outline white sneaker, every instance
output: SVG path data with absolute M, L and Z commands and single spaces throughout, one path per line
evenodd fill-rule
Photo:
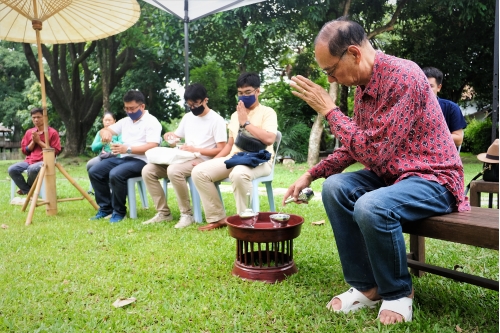
M 192 215 L 181 214 L 181 217 L 179 221 L 174 227 L 177 228 L 184 228 L 194 223 L 194 219 Z
M 157 223 L 167 221 L 172 221 L 173 219 L 172 215 L 171 214 L 167 215 L 165 215 L 162 213 L 157 213 L 154 217 L 146 221 L 142 222 L 143 225 L 145 225 Z

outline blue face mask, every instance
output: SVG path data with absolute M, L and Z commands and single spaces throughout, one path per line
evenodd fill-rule
M 237 98 L 241 101 L 243 101 L 245 107 L 248 108 L 252 106 L 255 102 L 256 101 L 256 97 L 255 95 L 252 95 L 248 96 L 240 96 Z
M 142 115 L 143 113 L 143 111 L 139 109 L 140 110 L 138 110 L 134 113 L 127 113 L 128 116 L 134 121 L 138 120 Z

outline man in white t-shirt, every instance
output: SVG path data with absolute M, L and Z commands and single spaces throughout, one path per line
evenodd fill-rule
M 192 111 L 185 114 L 175 132 L 166 132 L 163 138 L 173 146 L 179 139 L 184 138 L 186 143 L 178 148 L 201 155 L 197 158 L 180 164 L 162 165 L 149 163 L 142 169 L 142 175 L 149 193 L 152 197 L 157 211 L 155 216 L 142 224 L 149 224 L 174 220 L 167 203 L 164 192 L 158 180 L 162 178 L 168 178 L 175 191 L 180 212 L 180 219 L 174 228 L 185 228 L 194 222 L 186 178 L 190 176 L 194 166 L 217 155 L 225 146 L 227 139 L 226 125 L 224 119 L 217 113 L 208 107 L 207 91 L 203 85 L 195 83 L 186 87 L 184 97 L 187 105 Z
M 104 218 L 111 214 L 110 222 L 120 222 L 126 215 L 127 179 L 135 177 L 139 177 L 143 167 L 148 163 L 144 152 L 159 145 L 161 138 L 161 123 L 145 109 L 145 99 L 143 94 L 136 90 L 129 90 L 123 98 L 124 110 L 128 116 L 100 131 L 101 141 L 105 144 L 110 144 L 113 136 L 121 135 L 123 144 L 113 143 L 111 147 L 112 153 L 121 156 L 104 159 L 89 169 L 89 177 L 95 193 L 95 199 L 100 208 L 95 216 L 90 219 L 95 220 Z

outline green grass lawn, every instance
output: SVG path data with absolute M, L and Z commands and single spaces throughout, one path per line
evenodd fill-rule
M 13 161 L 0 161 L 0 168 L 0 214 L 5 228 L 0 229 L 0 332 L 293 332 L 499 332 L 499 300 L 497 292 L 428 274 L 421 278 L 414 278 L 415 296 L 413 322 L 382 328 L 376 319 L 376 310 L 366 310 L 350 315 L 333 314 L 324 307 L 333 296 L 349 288 L 344 281 L 331 229 L 327 220 L 324 226 L 313 226 L 311 222 L 327 219 L 321 201 L 313 201 L 308 205 L 288 205 L 282 210 L 305 218 L 301 234 L 294 242 L 294 256 L 299 272 L 281 283 L 271 284 L 244 281 L 230 274 L 235 258 L 235 240 L 228 235 L 227 229 L 199 233 L 195 225 L 181 230 L 173 229 L 175 222 L 144 226 L 140 223 L 153 216 L 156 211 L 138 208 L 138 220 L 127 219 L 114 225 L 106 221 L 87 221 L 95 212 L 87 201 L 59 202 L 57 216 L 46 216 L 44 206 L 36 208 L 32 226 L 25 227 L 27 212 L 21 212 L 21 206 L 10 205 L 10 181 L 6 169 Z M 498 280 L 498 252 L 494 251 L 429 239 L 427 243 L 427 262 L 450 268 L 460 264 L 462 271 Z M 308 168 L 304 165 L 283 166 L 277 164 L 273 188 L 285 188 Z M 78 159 L 60 159 L 61 163 L 85 190 L 89 184 L 85 169 L 85 161 Z M 57 188 L 59 199 L 80 196 L 75 188 L 58 172 Z M 475 156 L 462 154 L 465 165 L 467 183 L 482 168 Z M 119 297 L 135 297 L 137 301 L 123 308 L 113 308 L 112 303 Z M 235 214 L 234 201 L 230 193 L 222 193 L 228 214 Z M 180 217 L 173 190 L 169 189 L 169 203 L 175 218 Z M 261 211 L 269 210 L 266 198 L 261 196 Z M 314 191 L 320 192 L 322 180 L 312 185 Z M 278 195 L 275 199 L 279 203 L 283 197 Z M 349 170 L 360 169 L 359 164 Z

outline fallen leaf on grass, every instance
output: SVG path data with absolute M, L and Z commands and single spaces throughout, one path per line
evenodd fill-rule
M 313 225 L 323 225 L 325 222 L 325 220 L 319 220 L 321 221 L 317 221 L 310 223 Z
M 456 326 L 456 331 L 459 332 L 463 332 L 463 331 L 457 324 Z
M 123 307 L 132 303 L 136 301 L 136 298 L 132 297 L 130 298 L 118 298 L 113 304 L 114 307 L 116 308 Z
M 126 232 L 129 234 L 130 234 L 134 232 L 134 231 L 135 230 L 131 229 Z
M 4 224 L 2 224 L 1 227 L 3 229 L 7 229 L 10 227 L 8 225 Z

